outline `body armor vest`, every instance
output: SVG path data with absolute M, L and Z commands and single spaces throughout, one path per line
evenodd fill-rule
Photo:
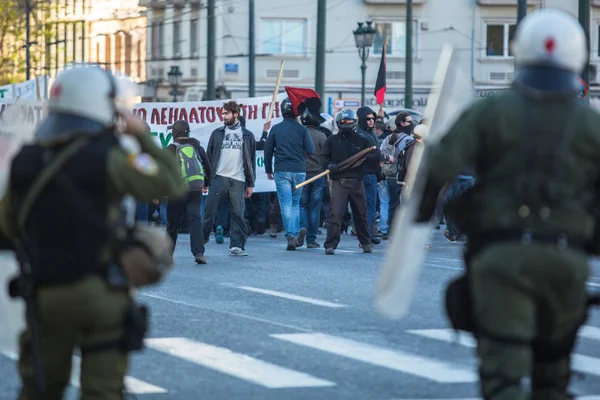
M 73 282 L 95 273 L 103 273 L 106 265 L 101 265 L 101 257 L 112 236 L 112 231 L 108 213 L 112 204 L 117 204 L 118 200 L 110 191 L 107 170 L 108 155 L 111 149 L 119 144 L 114 135 L 104 133 L 91 139 L 78 153 L 68 160 L 61 170 L 54 176 L 42 191 L 32 206 L 25 229 L 34 273 L 35 284 L 43 286 Z M 19 204 L 30 189 L 38 175 L 58 152 L 65 146 L 45 147 L 34 144 L 25 146 L 13 161 L 11 172 L 11 187 L 14 204 Z

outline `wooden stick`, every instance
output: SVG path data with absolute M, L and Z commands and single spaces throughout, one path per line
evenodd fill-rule
M 37 75 L 35 79 L 36 83 L 36 97 L 39 102 L 41 100 L 40 85 L 39 78 Z
M 280 68 L 278 78 L 276 82 L 275 89 L 273 93 L 272 101 L 269 109 L 269 113 L 267 119 L 267 123 L 271 121 L 274 110 L 281 80 L 282 78 L 284 64 L 285 60 L 281 60 Z
M 329 170 L 325 170 L 325 171 L 319 174 L 314 177 L 307 180 L 295 186 L 296 190 L 297 189 L 306 185 L 324 176 L 328 175 L 331 171 Z

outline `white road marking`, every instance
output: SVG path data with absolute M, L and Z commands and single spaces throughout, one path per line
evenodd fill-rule
M 285 368 L 242 354 L 235 353 L 228 349 L 197 342 L 184 338 L 157 338 L 153 339 L 146 339 L 145 343 L 149 347 L 154 349 L 218 371 L 271 389 L 288 388 L 315 387 L 325 387 L 336 386 L 335 383 L 317 378 L 307 374 Z
M 167 393 L 167 390 L 130 376 L 125 376 L 125 384 L 126 392 L 134 394 L 150 394 Z M 80 377 L 81 369 L 80 371 L 81 359 L 77 356 L 73 356 L 72 361 L 72 367 L 70 383 L 73 387 L 80 388 Z M 18 355 L 13 352 L 3 352 L 4 355 L 13 360 L 18 360 Z
M 386 368 L 407 373 L 441 383 L 470 383 L 477 382 L 478 378 L 476 373 L 453 364 L 395 350 L 391 350 L 347 339 L 319 333 L 313 334 L 273 334 L 272 337 L 356 360 Z
M 237 286 L 238 289 L 260 293 L 264 294 L 298 301 L 321 306 L 332 308 L 342 308 L 347 307 L 347 305 L 320 300 L 291 294 L 282 292 L 246 286 Z
M 593 326 L 584 325 L 579 331 L 579 336 L 584 338 L 596 340 L 600 340 L 600 328 L 592 327 Z
M 278 322 L 267 319 L 229 311 L 220 310 L 199 304 L 188 302 L 154 294 L 137 292 L 139 296 L 143 296 L 180 305 L 182 305 L 206 311 L 219 313 L 232 316 L 250 320 L 265 323 L 272 325 L 304 332 L 313 332 L 312 330 L 288 324 Z
M 455 341 L 455 333 L 450 329 L 431 329 L 429 330 L 409 330 L 406 332 L 416 335 L 446 342 L 459 344 L 465 347 L 472 348 L 476 347 L 476 343 L 472 336 L 468 335 L 461 335 L 459 341 Z M 572 356 L 572 368 L 576 371 L 591 375 L 600 376 L 600 359 L 595 357 L 574 353 Z

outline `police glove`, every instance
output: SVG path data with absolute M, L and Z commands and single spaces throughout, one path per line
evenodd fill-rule
M 330 163 L 327 167 L 327 169 L 331 172 L 337 172 L 338 170 L 338 165 L 334 163 Z

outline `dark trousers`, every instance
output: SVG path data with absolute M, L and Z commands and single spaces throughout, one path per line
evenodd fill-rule
M 273 205 L 269 214 L 269 224 L 274 225 L 278 226 L 282 224 L 281 209 L 279 201 L 279 199 L 276 193 L 275 194 L 273 204 Z
M 375 220 L 377 209 L 378 188 L 377 179 L 377 175 L 373 174 L 365 174 L 363 177 L 363 183 L 366 195 L 367 209 L 368 231 L 371 235 L 373 232 L 373 225 Z
M 331 248 L 336 249 L 340 241 L 341 231 L 341 225 L 347 209 L 348 201 L 350 203 L 356 231 L 359 241 L 363 245 L 371 244 L 371 237 L 368 230 L 367 211 L 367 202 L 363 182 L 359 179 L 341 179 L 333 181 L 331 189 L 331 199 L 330 203 L 327 236 L 324 246 L 326 249 Z
M 205 241 L 209 240 L 212 227 L 220 206 L 226 199 L 229 201 L 229 210 L 231 214 L 230 241 L 230 248 L 238 247 L 245 250 L 245 246 L 247 238 L 250 234 L 250 229 L 244 218 L 245 206 L 245 182 L 217 175 L 211 182 L 206 205 L 204 211 L 204 237 Z
M 307 230 L 307 244 L 313 243 L 316 241 L 321 212 L 323 192 L 325 187 L 325 178 L 319 178 L 319 179 L 304 186 L 301 197 L 300 208 L 300 227 Z
M 203 223 L 201 213 L 202 200 L 203 196 L 201 191 L 191 191 L 179 198 L 169 198 L 167 205 L 167 232 L 175 244 L 177 240 L 179 230 L 183 215 L 187 215 L 187 221 L 190 237 L 190 241 L 191 251 L 194 256 L 198 254 L 204 254 L 205 249 L 204 245 L 205 243 L 203 233 Z

